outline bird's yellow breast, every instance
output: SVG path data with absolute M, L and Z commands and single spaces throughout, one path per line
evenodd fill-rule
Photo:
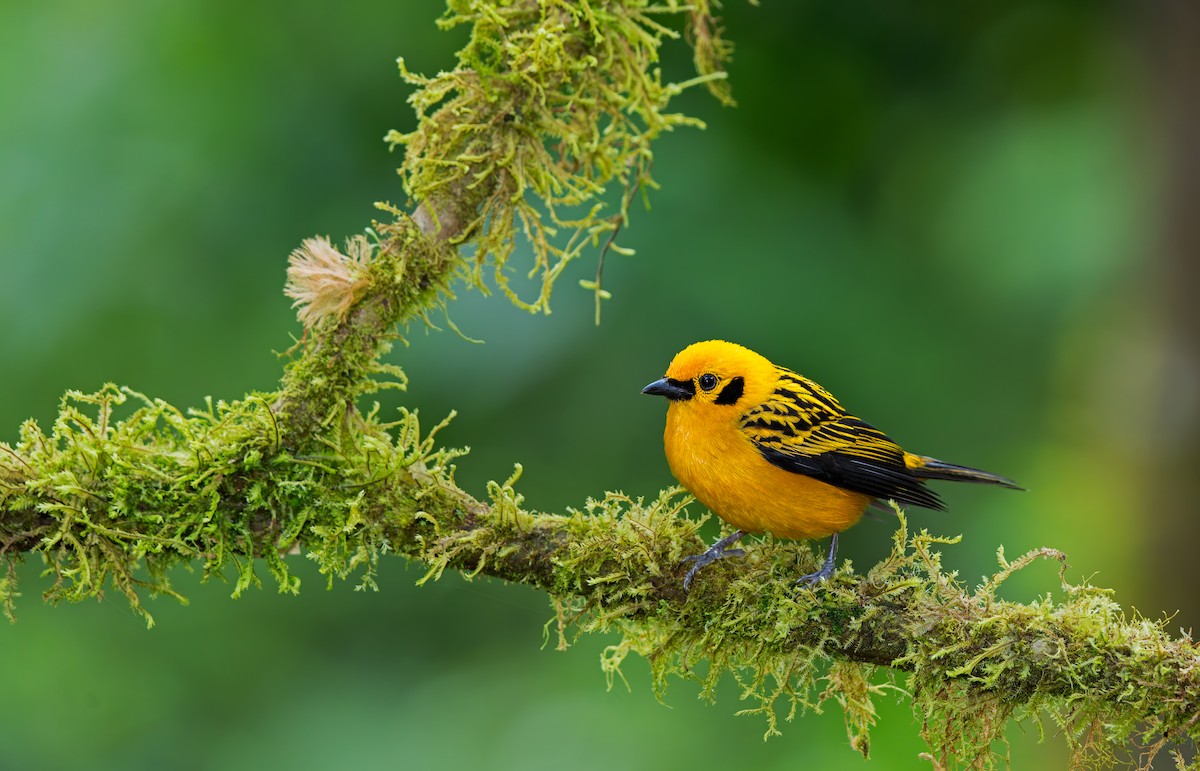
M 668 410 L 664 442 L 668 462 L 675 477 L 706 506 L 723 519 L 738 528 L 752 533 L 769 532 L 780 537 L 798 539 L 820 538 L 847 529 L 859 521 L 871 499 L 869 496 L 833 486 L 804 475 L 781 469 L 770 463 L 739 428 L 735 416 L 726 411 L 724 415 L 688 402 L 671 403 Z

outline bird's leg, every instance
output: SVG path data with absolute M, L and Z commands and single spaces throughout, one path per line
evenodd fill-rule
M 835 567 L 835 562 L 838 540 L 838 534 L 834 533 L 832 536 L 828 554 L 821 568 L 816 572 L 809 574 L 803 576 L 796 581 L 796 584 L 804 584 L 808 586 L 812 586 L 819 582 L 825 581 L 833 574 Z
M 696 573 L 703 567 L 717 560 L 727 557 L 735 556 L 740 557 L 745 555 L 744 550 L 727 548 L 746 535 L 745 531 L 739 530 L 717 541 L 703 553 L 686 557 L 682 561 L 695 563 L 684 577 L 683 588 L 687 591 Z

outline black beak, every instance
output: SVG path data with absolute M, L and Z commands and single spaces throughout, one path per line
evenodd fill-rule
M 695 387 L 693 382 L 689 380 L 677 380 L 670 378 L 662 378 L 649 384 L 642 389 L 642 394 L 658 395 L 663 396 L 672 401 L 681 401 L 691 399 L 695 394 Z

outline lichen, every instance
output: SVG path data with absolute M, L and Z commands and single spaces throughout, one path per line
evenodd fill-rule
M 300 248 L 293 251 L 289 258 L 288 281 L 284 293 L 294 300 L 293 307 L 298 308 L 298 318 L 306 328 L 311 328 L 326 318 L 343 319 L 350 307 L 364 296 L 370 285 L 365 274 L 373 255 L 373 247 L 366 235 L 359 235 L 347 240 L 345 255 L 334 248 L 327 237 L 305 239 Z

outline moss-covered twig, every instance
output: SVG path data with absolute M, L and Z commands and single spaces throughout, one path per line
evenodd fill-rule
M 399 59 L 402 77 L 418 88 L 410 99 L 419 114 L 419 128 L 408 134 L 391 131 L 386 140 L 407 150 L 400 173 L 416 209 L 412 217 L 393 207 L 384 206 L 396 219 L 374 226 L 371 265 L 343 285 L 343 291 L 358 290 L 352 302 L 328 301 L 321 306 L 346 312 L 321 316 L 310 312 L 320 288 L 293 265 L 289 292 L 302 305 L 301 316 L 312 325 L 312 337 L 302 356 L 288 368 L 276 407 L 287 448 L 298 448 L 329 427 L 362 392 L 395 324 L 430 311 L 457 273 L 488 292 L 483 269 L 490 263 L 495 284 L 516 304 L 531 311 L 548 311 L 552 287 L 566 265 L 628 220 L 629 191 L 653 186 L 651 142 L 674 127 L 702 125 L 699 120 L 667 110 L 670 100 L 689 84 L 706 83 L 727 100 L 720 65 L 729 52 L 707 2 L 653 4 L 638 0 L 579 3 L 572 0 L 524 0 L 502 3 L 485 0 L 453 0 L 440 23 L 446 28 L 469 23 L 472 33 L 455 69 L 432 78 L 412 74 Z M 685 84 L 663 83 L 657 64 L 662 41 L 680 37 L 668 24 L 682 16 L 696 45 L 697 78 Z M 519 239 L 529 244 L 534 259 L 528 275 L 541 278 L 538 296 L 527 302 L 511 287 L 507 271 Z M 622 193 L 609 199 L 620 209 L 613 217 L 605 213 L 606 187 L 615 181 Z M 456 248 L 469 239 L 474 251 L 468 261 Z M 599 280 L 592 287 L 600 298 Z
M 1170 639 L 1160 623 L 1126 618 L 1105 590 L 1062 583 L 1063 599 L 1022 605 L 997 599 L 996 590 L 1014 571 L 1041 557 L 1062 559 L 1048 549 L 1002 565 L 994 577 L 972 591 L 940 568 L 935 537 L 898 530 L 892 555 L 861 577 L 846 568 L 817 592 L 795 590 L 793 578 L 817 560 L 804 545 L 767 541 L 745 559 L 712 567 L 688 595 L 681 591 L 682 557 L 702 548 L 694 522 L 677 516 L 687 498 L 672 490 L 647 505 L 615 494 L 562 516 L 529 513 L 509 482 L 492 485 L 488 502 L 474 500 L 452 483 L 453 451 L 438 449 L 412 413 L 387 426 L 368 416 L 313 455 L 289 456 L 275 440 L 272 412 L 261 398 L 209 408 L 186 417 L 161 402 L 110 387 L 95 395 L 70 394 L 50 437 L 27 424 L 17 448 L 5 448 L 0 464 L 4 506 L 0 544 L 6 561 L 25 551 L 40 551 L 56 577 L 50 599 L 92 596 L 111 582 L 140 608 L 139 589 L 170 593 L 169 565 L 200 562 L 208 575 L 236 566 L 235 595 L 257 582 L 256 558 L 284 592 L 299 589 L 281 554 L 300 550 L 332 578 L 354 575 L 370 585 L 378 558 L 392 552 L 426 562 L 429 578 L 451 568 L 546 588 L 557 600 L 563 641 L 569 627 L 620 630 L 624 641 L 608 650 L 604 665 L 614 674 L 631 650 L 648 657 L 660 687 L 672 673 L 695 672 L 701 659 L 709 662 L 705 687 L 711 690 L 721 673 L 733 671 L 773 733 L 778 706 L 789 715 L 833 697 L 843 703 L 852 744 L 866 752 L 873 697 L 881 692 L 875 667 L 904 671 L 928 740 L 942 762 L 984 763 L 1008 716 L 1048 715 L 1062 724 L 1080 756 L 1104 751 L 1134 735 L 1150 746 L 1160 738 L 1194 738 L 1200 707 L 1200 655 L 1188 639 Z M 115 415 L 132 396 L 142 405 L 121 421 Z
M 143 613 L 142 594 L 172 593 L 168 569 L 177 563 L 202 564 L 206 575 L 233 576 L 235 596 L 269 573 L 282 592 L 300 589 L 283 554 L 306 553 L 330 579 L 354 577 L 370 586 L 380 557 L 398 553 L 425 562 L 430 579 L 449 568 L 543 587 L 554 596 L 562 645 L 575 630 L 617 629 L 623 640 L 605 652 L 604 667 L 614 677 L 630 651 L 648 657 L 659 688 L 672 673 L 691 677 L 706 660 L 705 693 L 728 671 L 773 733 L 778 719 L 833 699 L 843 705 L 850 743 L 865 753 L 874 700 L 901 671 L 938 765 L 985 766 L 1009 716 L 1051 719 L 1061 725 L 1082 765 L 1136 740 L 1152 755 L 1168 741 L 1196 740 L 1200 715 L 1199 657 L 1190 640 L 1167 636 L 1162 624 L 1125 616 L 1104 590 L 1062 583 L 1062 598 L 1021 605 L 997 599 L 996 589 L 1012 572 L 1055 552 L 1041 549 L 1008 564 L 975 590 L 941 570 L 934 537 L 898 530 L 892 555 L 862 577 L 845 568 L 817 591 L 797 591 L 791 580 L 815 560 L 804 545 L 767 541 L 743 559 L 708 568 L 690 595 L 682 592 L 680 558 L 701 548 L 694 522 L 677 516 L 687 499 L 674 490 L 647 504 L 615 494 L 560 516 L 531 513 L 509 481 L 491 484 L 487 502 L 467 496 L 452 480 L 455 451 L 439 447 L 411 412 L 390 423 L 357 409 L 363 394 L 382 387 L 404 387 L 403 373 L 378 363 L 399 322 L 422 316 L 442 302 L 455 275 L 485 288 L 483 268 L 491 265 L 496 286 L 526 310 L 546 310 L 556 277 L 587 246 L 605 244 L 627 219 L 631 190 L 652 186 L 650 144 L 661 132 L 697 121 L 666 110 L 681 85 L 661 83 L 656 64 L 661 43 L 678 35 L 671 20 L 680 16 L 695 50 L 698 78 L 727 100 L 718 67 L 729 52 L 707 2 L 652 4 L 635 0 L 452 0 L 444 25 L 471 24 L 471 35 L 455 69 L 429 79 L 406 72 L 421 122 L 414 133 L 389 137 L 407 148 L 402 173 L 414 213 L 384 205 L 392 217 L 337 250 L 326 240 L 310 239 L 293 255 L 288 288 L 307 332 L 277 391 L 185 412 L 122 387 L 67 395 L 49 433 L 27 421 L 15 446 L 0 444 L 0 602 L 12 615 L 16 563 L 31 552 L 43 558 L 52 581 L 47 599 L 82 599 L 117 588 Z M 504 273 L 519 239 L 529 243 L 540 288 L 532 300 L 520 299 Z

